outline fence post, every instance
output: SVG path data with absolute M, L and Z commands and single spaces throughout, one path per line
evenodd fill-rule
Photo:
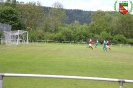
M 0 88 L 2 88 L 2 83 L 3 77 L 4 76 L 0 75 Z
M 123 83 L 126 81 L 122 80 L 119 80 L 120 88 L 123 88 Z

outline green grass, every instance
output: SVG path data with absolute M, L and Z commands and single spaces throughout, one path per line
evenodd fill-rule
M 106 51 L 108 52 L 104 52 L 102 49 L 102 45 L 100 45 L 92 50 L 90 48 L 86 48 L 85 44 L 81 45 L 75 44 L 69 45 L 71 44 L 57 44 L 59 43 L 51 44 L 41 43 L 39 44 L 20 45 L 18 46 L 9 46 L 1 45 L 0 48 L 0 73 L 14 73 L 35 74 L 43 74 L 60 75 L 79 76 L 98 77 L 109 78 L 113 78 L 126 79 L 133 80 L 133 46 L 127 47 L 129 46 L 111 46 L 111 50 Z M 83 80 L 63 79 L 59 79 L 37 78 L 32 78 L 10 77 L 4 77 L 3 82 L 3 88 L 119 88 L 119 84 L 114 82 L 107 82 L 97 81 Z M 133 84 L 125 83 L 123 88 L 133 88 Z

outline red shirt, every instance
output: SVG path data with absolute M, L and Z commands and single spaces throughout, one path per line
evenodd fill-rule
M 106 45 L 109 45 L 109 41 L 107 41 Z
M 90 39 L 89 43 L 92 44 L 92 40 Z

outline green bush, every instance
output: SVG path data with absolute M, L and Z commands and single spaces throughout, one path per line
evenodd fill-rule
M 37 41 L 38 37 L 37 32 L 33 30 L 34 31 L 29 31 L 29 40 L 31 41 L 35 41 L 33 42 Z
M 131 39 L 127 39 L 127 43 L 129 44 L 133 44 L 133 39 L 129 38 Z
M 122 35 L 118 34 L 119 35 L 115 35 L 113 38 L 113 43 L 119 44 L 123 44 L 127 43 L 126 37 Z
M 43 38 L 44 40 L 48 40 L 49 39 L 48 36 L 50 33 L 49 32 L 45 32 Z
M 106 31 L 102 31 L 104 32 L 101 32 L 99 42 L 101 42 L 101 43 L 105 40 L 110 40 L 108 41 L 112 42 L 110 41 L 112 37 L 109 32 L 108 34 Z
M 46 40 L 55 40 L 55 33 L 45 32 L 43 32 L 43 37 L 42 41 L 43 39 Z
M 55 38 L 55 33 L 49 33 L 48 38 L 50 40 L 54 40 Z
M 37 37 L 37 39 L 40 40 L 44 40 L 44 34 L 43 30 L 38 30 L 36 31 Z
M 59 33 L 56 33 L 55 38 L 55 40 L 62 42 L 64 39 L 61 32 L 57 32 Z
M 55 38 L 57 39 L 55 40 L 62 41 L 71 41 L 72 35 L 72 30 L 65 27 L 64 28 L 60 28 L 60 31 L 57 33 L 56 34 Z

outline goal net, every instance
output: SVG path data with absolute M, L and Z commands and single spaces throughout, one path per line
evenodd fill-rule
M 4 24 L 0 23 L 0 30 L 3 34 L 3 36 L 1 38 L 2 42 L 3 40 L 5 44 L 8 45 L 19 45 L 20 43 L 24 44 L 28 44 L 28 31 L 20 30 L 11 31 L 12 26 L 7 24 Z

